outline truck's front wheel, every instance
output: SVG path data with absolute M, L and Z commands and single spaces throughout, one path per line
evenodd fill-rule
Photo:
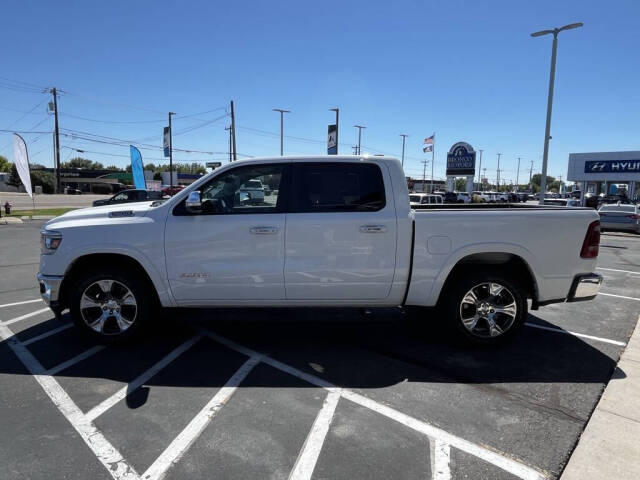
M 526 296 L 518 283 L 505 273 L 498 272 L 494 273 L 470 273 L 457 278 L 448 295 L 445 307 L 447 314 L 447 319 L 452 322 L 458 334 L 468 342 L 479 344 L 493 344 L 503 342 L 514 336 L 523 325 L 527 315 L 527 307 Z
M 98 273 L 86 274 L 76 279 L 72 289 L 70 310 L 73 322 L 90 335 L 102 342 L 108 342 L 121 341 L 134 335 L 141 327 L 153 310 L 152 298 L 144 281 L 137 275 L 106 267 L 101 269 Z

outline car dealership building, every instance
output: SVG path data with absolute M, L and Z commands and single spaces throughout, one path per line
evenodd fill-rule
M 640 151 L 627 151 L 625 152 L 609 152 L 573 153 L 569 155 L 567 180 L 575 182 L 582 193 L 583 199 L 585 193 L 604 194 L 616 194 L 626 189 L 626 195 L 631 199 L 637 198 L 640 194 Z

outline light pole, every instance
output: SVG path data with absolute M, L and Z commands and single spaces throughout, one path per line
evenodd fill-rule
M 404 164 L 405 147 L 405 143 L 406 137 L 409 135 L 405 134 L 398 135 L 402 137 L 402 158 L 401 163 L 403 167 Z
M 500 175 L 500 158 L 502 154 L 501 153 L 497 153 L 497 163 L 496 182 L 496 189 L 499 193 Z
M 339 130 L 339 108 L 335 107 L 337 108 L 331 108 L 328 110 L 333 111 L 336 113 L 336 155 L 338 155 L 339 147 L 339 138 L 338 134 Z
M 361 133 L 362 129 L 366 129 L 366 127 L 364 126 L 358 125 L 354 125 L 354 127 L 358 129 L 358 155 L 361 155 Z
M 482 156 L 483 150 L 481 149 L 479 149 L 480 155 L 478 172 L 479 176 L 479 181 L 478 190 L 483 190 L 482 187 L 482 177 L 480 173 L 480 172 L 482 169 Z
M 552 52 L 550 73 L 548 97 L 546 121 L 544 145 L 541 184 L 540 205 L 544 205 L 544 196 L 546 192 L 546 182 L 549 144 L 550 137 L 550 131 L 553 97 L 557 48 L 557 40 L 558 34 L 562 31 L 578 28 L 583 26 L 583 22 L 579 22 L 566 25 L 562 27 L 551 30 L 545 30 L 532 33 L 531 36 L 536 37 L 553 34 Z
M 173 168 L 172 145 L 172 116 L 176 114 L 173 112 L 168 112 L 169 136 L 169 156 L 170 164 L 169 162 L 170 192 L 171 197 L 174 195 L 173 188 Z
M 520 163 L 521 157 L 516 158 L 518 159 L 516 181 L 516 193 L 518 190 L 519 179 L 519 175 Z
M 273 111 L 280 112 L 280 156 L 283 156 L 283 117 L 284 113 L 290 113 L 290 111 L 289 110 L 279 109 L 275 109 L 274 107 Z

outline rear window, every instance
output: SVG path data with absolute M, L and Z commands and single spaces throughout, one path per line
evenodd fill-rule
M 411 195 L 409 196 L 410 202 L 420 202 L 420 198 L 422 198 L 418 195 Z
M 293 212 L 336 212 L 359 211 L 376 211 L 385 207 L 385 197 L 384 184 L 381 170 L 377 165 L 360 163 L 299 163 L 294 166 L 294 175 L 293 184 L 295 188 Z
M 254 180 L 252 180 L 245 183 L 244 187 L 248 189 L 260 189 L 263 187 L 262 186 L 261 182 Z
M 636 206 L 632 205 L 611 205 L 609 206 L 605 206 L 601 207 L 599 211 L 620 212 L 624 212 L 635 213 Z

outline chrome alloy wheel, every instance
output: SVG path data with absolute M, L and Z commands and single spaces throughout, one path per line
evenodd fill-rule
M 137 316 L 137 303 L 135 297 L 129 288 L 118 281 L 107 279 L 94 282 L 85 289 L 80 301 L 80 311 L 84 322 L 95 331 L 104 335 L 115 335 L 123 333 L 133 324 Z
M 485 282 L 477 285 L 470 289 L 463 297 L 460 304 L 460 318 L 465 328 L 475 336 L 485 338 L 497 337 L 503 334 L 513 326 L 517 315 L 517 304 L 514 296 L 508 288 L 496 282 Z

